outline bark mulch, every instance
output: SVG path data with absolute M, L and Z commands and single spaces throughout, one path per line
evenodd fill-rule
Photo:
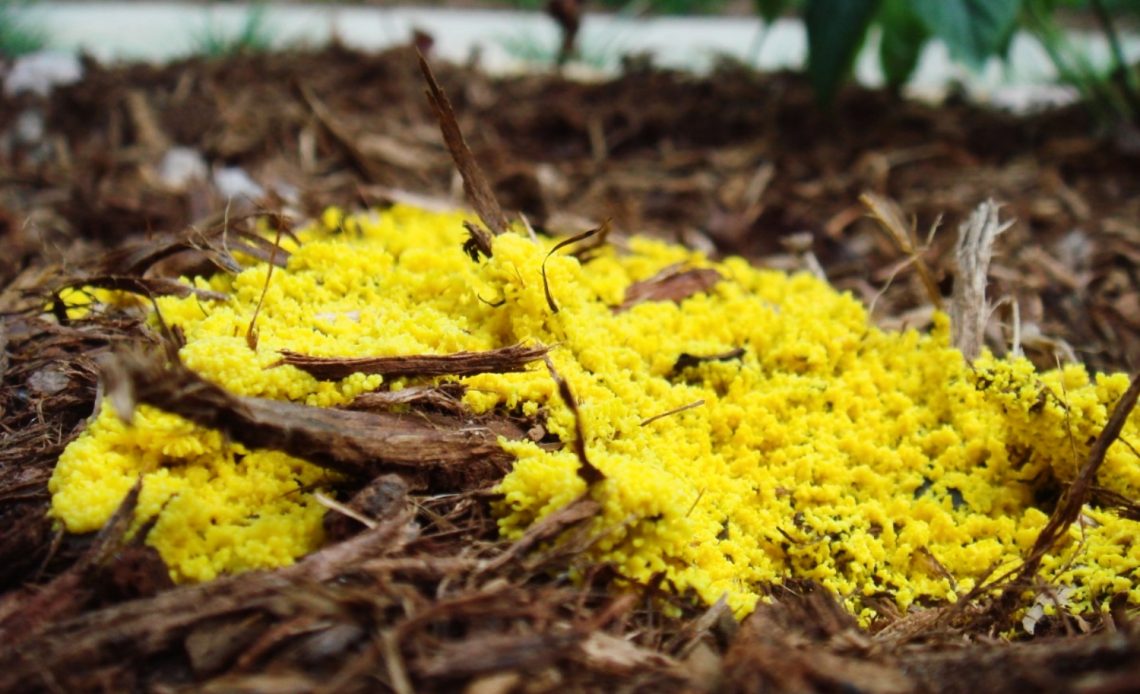
M 455 413 L 460 393 L 428 388 L 321 415 L 246 402 L 154 357 L 178 338 L 148 331 L 130 314 L 106 313 L 71 320 L 55 304 L 60 287 L 93 284 L 153 295 L 172 290 L 172 277 L 233 266 L 233 249 L 281 262 L 272 245 L 253 234 L 253 219 L 268 216 L 279 229 L 333 204 L 351 208 L 405 201 L 435 206 L 491 198 L 543 231 L 572 235 L 607 224 L 616 233 L 651 233 L 720 254 L 742 254 L 765 266 L 814 271 L 863 299 L 882 326 L 927 325 L 932 293 L 951 294 L 955 229 L 980 202 L 993 197 L 1014 224 L 998 241 L 988 292 L 997 305 L 986 337 L 998 353 L 1017 338 L 1039 366 L 1073 358 L 1099 370 L 1132 370 L 1140 361 L 1140 154 L 1095 126 L 1079 108 L 1018 117 L 953 101 L 935 108 L 871 90 L 847 89 L 830 112 L 819 109 L 801 76 L 754 73 L 728 63 L 704 79 L 631 64 L 613 81 L 585 84 L 540 74 L 496 81 L 469 67 L 438 65 L 430 100 L 412 48 L 368 56 L 335 46 L 320 52 L 110 67 L 88 62 L 84 79 L 45 98 L 25 95 L 0 99 L 0 438 L 0 691 L 464 691 L 485 693 L 563 690 L 664 691 L 1127 691 L 1140 682 L 1140 631 L 1124 603 L 1103 614 L 1046 616 L 1029 639 L 1003 640 L 1009 610 L 987 598 L 896 613 L 887 605 L 872 629 L 861 629 L 830 595 L 806 582 L 771 587 L 772 601 L 738 624 L 723 604 L 701 607 L 654 584 L 614 590 L 612 570 L 575 561 L 591 540 L 580 530 L 598 508 L 582 499 L 540 522 L 516 543 L 499 541 L 488 503 L 510 461 Z M 92 412 L 103 373 L 108 391 L 131 382 L 135 396 L 258 443 L 287 436 L 298 453 L 326 458 L 353 474 L 340 499 L 356 517 L 329 511 L 329 546 L 288 568 L 174 588 L 157 553 L 126 536 L 137 489 L 96 537 L 65 536 L 45 517 L 54 460 Z M 368 367 L 380 369 L 506 369 L 542 355 L 500 352 Z M 443 462 L 426 471 L 382 437 L 353 436 L 380 426 L 399 427 Z M 487 185 L 473 184 L 453 131 L 444 143 L 437 118 L 448 102 Z M 241 170 L 266 192 L 256 203 L 226 199 L 215 182 Z M 172 174 L 172 151 L 201 158 L 198 177 Z M 524 435 L 533 422 L 479 422 L 479 431 Z M 384 417 L 394 403 L 426 412 L 422 425 Z M 499 221 L 488 207 L 479 211 L 492 232 Z M 311 363 L 304 368 L 337 370 L 354 365 Z M 331 443 L 320 431 L 349 432 Z M 1127 511 L 1136 500 L 1112 500 Z

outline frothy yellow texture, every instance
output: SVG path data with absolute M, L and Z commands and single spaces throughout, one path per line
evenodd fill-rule
M 318 356 L 375 356 L 484 350 L 522 342 L 555 345 L 551 358 L 578 398 L 590 459 L 607 477 L 589 492 L 602 504 L 592 558 L 609 562 L 627 579 L 644 582 L 663 572 L 667 585 L 711 603 L 724 595 L 739 615 L 751 609 L 766 585 L 794 577 L 817 579 L 860 613 L 867 598 L 888 596 L 904 607 L 918 600 L 953 600 L 991 570 L 1012 567 L 1027 552 L 1047 518 L 1050 488 L 1071 480 L 1128 380 L 1122 374 L 1090 377 L 1078 365 L 1038 375 L 1027 361 L 981 358 L 971 368 L 948 343 L 946 319 L 939 317 L 933 334 L 883 332 L 870 325 L 861 303 L 809 276 L 757 270 L 738 258 L 715 264 L 689 249 L 635 238 L 583 264 L 561 251 L 550 257 L 546 270 L 559 313 L 548 306 L 539 269 L 553 242 L 512 234 L 495 238 L 493 258 L 475 263 L 463 253 L 463 216 L 397 207 L 382 213 L 345 216 L 334 210 L 303 233 L 285 269 L 274 272 L 260 317 L 258 351 L 247 346 L 245 331 L 266 281 L 267 265 L 255 263 L 236 277 L 220 275 L 201 285 L 231 296 L 225 303 L 167 297 L 158 302 L 165 320 L 186 332 L 182 358 L 193 370 L 237 393 L 336 407 L 383 384 L 376 375 L 323 383 L 292 367 L 270 368 L 282 348 Z M 309 492 L 329 480 L 320 469 L 279 453 L 246 450 L 171 415 L 144 408 L 130 427 L 105 409 L 61 458 L 51 483 L 54 514 L 73 532 L 92 531 L 104 523 L 139 474 L 144 478 L 140 517 L 159 517 L 149 537 L 179 580 L 206 580 L 219 574 L 284 564 L 320 545 L 322 509 Z M 1121 592 L 1140 604 L 1138 523 L 1089 507 L 1042 568 L 1048 582 L 1073 589 L 1068 598 L 1073 609 L 1094 609 Z M 518 461 L 500 486 L 499 525 L 509 538 L 586 491 L 572 445 L 550 453 L 531 442 L 502 442 Z M 537 364 L 524 373 L 468 377 L 466 403 L 477 413 L 501 408 L 539 417 L 566 444 L 574 438 L 574 418 L 544 366 Z M 616 313 L 629 285 L 676 265 L 715 269 L 724 278 L 710 291 L 676 302 L 645 302 Z M 1103 465 L 1100 484 L 1129 498 L 1140 496 L 1140 462 L 1125 442 L 1140 444 L 1140 418 L 1134 414 Z M 741 358 L 674 369 L 680 355 L 710 356 L 744 348 Z M 642 424 L 644 420 L 699 401 L 704 404 Z

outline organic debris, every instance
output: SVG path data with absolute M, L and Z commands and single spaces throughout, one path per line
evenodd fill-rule
M 329 478 L 328 498 L 374 525 L 319 505 L 331 544 L 290 567 L 171 588 L 163 561 L 140 545 L 152 529 L 138 527 L 106 564 L 91 537 L 61 533 L 47 517 L 49 478 L 62 449 L 82 431 L 98 396 L 96 359 L 117 345 L 159 339 L 133 316 L 140 302 L 111 302 L 100 292 L 65 291 L 66 325 L 42 313 L 62 286 L 101 275 L 134 286 L 147 296 L 220 290 L 175 279 L 241 270 L 240 254 L 286 267 L 287 256 L 252 225 L 282 204 L 300 219 L 329 207 L 409 201 L 443 210 L 454 206 L 452 163 L 435 127 L 414 53 L 405 49 L 371 57 L 336 47 L 317 54 L 259 55 L 158 67 L 84 65 L 85 79 L 43 98 L 25 94 L 0 108 L 0 234 L 7 250 L 0 262 L 0 437 L 0 600 L 5 648 L 0 654 L 0 690 L 128 689 L 417 691 L 652 690 L 726 691 L 839 689 L 1013 692 L 1029 688 L 1125 690 L 1139 677 L 1140 642 L 1129 607 L 1110 599 L 1096 612 L 1074 611 L 1067 590 L 1036 577 L 1033 640 L 1018 644 L 996 638 L 982 604 L 899 606 L 869 597 L 880 617 L 866 631 L 827 592 L 809 581 L 770 588 L 769 600 L 738 627 L 724 600 L 703 609 L 662 589 L 662 578 L 615 585 L 615 566 L 583 559 L 600 540 L 590 529 L 598 502 L 571 499 L 513 542 L 501 541 L 489 507 L 503 499 L 490 489 L 405 490 L 384 475 L 363 491 L 369 479 Z M 868 190 L 895 202 L 907 235 L 942 216 L 955 225 L 990 196 L 1015 223 L 995 243 L 987 294 L 1000 298 L 986 326 L 985 344 L 997 352 L 1020 345 L 1042 368 L 1077 359 L 1096 371 L 1130 369 L 1140 358 L 1140 212 L 1134 156 L 1096 137 L 1078 109 L 1017 118 L 956 102 L 935 108 L 853 88 L 839 95 L 833 115 L 820 115 L 802 78 L 792 75 L 759 76 L 727 63 L 710 80 L 642 70 L 610 82 L 584 85 L 536 75 L 494 82 L 474 71 L 437 65 L 437 84 L 454 98 L 453 117 L 494 196 L 545 231 L 572 233 L 611 217 L 615 230 L 657 233 L 715 253 L 739 253 L 770 267 L 817 270 L 870 305 L 880 325 L 925 325 L 933 298 L 949 294 L 955 265 L 950 234 L 902 249 L 864 218 L 856 198 Z M 346 395 L 338 404 L 407 418 L 471 418 L 465 389 L 445 379 Z M 1069 535 L 1096 528 L 1089 511 L 1135 519 L 1136 497 L 1104 486 L 1113 476 L 1102 473 L 1085 500 Z M 738 362 L 754 347 L 725 345 L 667 357 L 692 360 L 672 370 L 680 379 Z M 558 446 L 543 413 L 507 412 L 501 421 L 545 450 Z M 1083 460 L 1077 456 L 1069 476 L 1036 478 L 1036 507 L 1054 510 Z M 224 173 L 281 196 L 263 209 L 222 189 Z M 705 411 L 690 398 L 645 411 L 649 428 Z M 16 125 L 29 112 L 46 124 L 41 141 L 20 139 Z M 166 176 L 171 153 L 193 157 L 196 174 Z M 708 287 L 655 300 L 700 299 Z M 701 488 L 689 507 L 698 508 L 714 492 Z M 506 308 L 508 298 L 483 293 L 483 301 Z M 915 554 L 940 576 L 938 557 Z M 253 291 L 275 290 L 262 273 Z M 181 342 L 176 320 L 165 339 Z
M 615 313 L 624 311 L 644 301 L 664 301 L 669 300 L 679 302 L 699 292 L 709 291 L 722 277 L 712 268 L 683 269 L 676 267 L 671 267 L 663 270 L 652 277 L 635 283 L 628 288 L 621 304 L 614 309 Z
M 202 427 L 220 431 L 231 440 L 252 449 L 277 450 L 352 477 L 366 480 L 397 470 L 414 482 L 411 487 L 449 492 L 484 486 L 503 474 L 510 457 L 497 445 L 496 432 L 484 425 L 472 425 L 470 418 L 411 416 L 329 409 L 267 399 L 237 396 L 205 380 L 184 366 L 164 364 L 157 356 L 125 353 L 109 364 L 108 391 L 116 390 L 121 382 L 137 402 L 175 414 Z
M 465 195 L 467 201 L 494 235 L 505 233 L 509 223 L 492 189 L 464 138 L 451 103 L 438 84 L 426 59 L 419 54 L 419 64 L 428 86 L 427 93 L 428 100 L 438 120 L 443 138 L 462 178 Z M 471 235 L 467 253 L 475 259 L 475 250 L 487 257 L 492 255 L 491 235 L 473 223 L 465 223 Z
M 952 343 L 961 350 L 966 359 L 973 360 L 980 354 L 985 341 L 985 327 L 991 312 L 985 290 L 994 244 L 998 236 L 1012 225 L 1012 220 L 1002 223 L 998 216 L 998 206 L 990 199 L 981 204 L 961 226 L 955 248 L 957 269 L 949 312 L 953 334 Z
M 390 377 L 433 376 L 468 376 L 483 373 L 504 373 L 524 371 L 527 364 L 543 358 L 549 352 L 547 347 L 539 345 L 528 347 L 519 344 L 481 352 L 461 352 L 445 355 L 418 355 L 385 357 L 329 358 L 312 357 L 285 350 L 280 351 L 282 358 L 278 364 L 293 366 L 322 380 L 340 380 L 355 373 L 374 374 Z

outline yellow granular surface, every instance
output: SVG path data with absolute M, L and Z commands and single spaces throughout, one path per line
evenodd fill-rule
M 494 258 L 474 262 L 463 253 L 463 216 L 398 207 L 381 213 L 346 216 L 332 210 L 304 233 L 285 270 L 274 271 L 259 320 L 260 344 L 256 353 L 246 344 L 245 331 L 266 281 L 266 264 L 201 283 L 230 297 L 226 302 L 165 298 L 158 302 L 165 321 L 180 326 L 188 339 L 181 356 L 191 368 L 234 392 L 332 407 L 383 384 L 376 375 L 323 383 L 290 366 L 271 368 L 282 348 L 318 356 L 375 356 L 485 350 L 522 342 L 555 345 L 550 357 L 579 400 L 589 458 L 607 477 L 588 491 L 602 504 L 593 558 L 609 562 L 628 580 L 643 582 L 662 572 L 668 586 L 711 603 L 724 595 L 739 615 L 751 610 L 766 585 L 794 577 L 817 579 L 866 617 L 870 597 L 890 596 L 903 608 L 917 601 L 953 600 L 991 571 L 1014 567 L 1047 521 L 1049 489 L 1072 478 L 1128 381 L 1122 374 L 1090 376 L 1079 365 L 1039 374 L 1026 360 L 979 359 L 971 368 L 948 342 L 948 324 L 939 316 L 932 334 L 884 332 L 870 325 L 861 303 L 809 276 L 757 270 L 738 258 L 716 264 L 687 249 L 637 238 L 584 264 L 560 251 L 549 258 L 547 271 L 558 314 L 546 302 L 540 268 L 553 242 L 511 234 L 494 239 Z M 51 482 L 54 514 L 73 532 L 93 531 L 105 522 L 139 474 L 144 477 L 140 518 L 159 516 L 149 538 L 179 580 L 205 580 L 224 573 L 281 565 L 320 546 L 322 509 L 309 494 L 329 479 L 320 469 L 279 453 L 246 450 L 171 415 L 143 408 L 129 427 L 105 409 L 62 456 Z M 1045 580 L 1068 589 L 1069 609 L 1094 610 L 1119 593 L 1139 604 L 1140 524 L 1091 506 L 1042 566 Z M 499 525 L 509 538 L 586 491 L 571 444 L 550 453 L 529 442 L 502 442 L 518 461 L 500 486 Z M 575 435 L 574 417 L 540 362 L 524 373 L 468 377 L 466 403 L 478 413 L 501 408 L 544 418 L 550 431 L 569 444 Z M 712 290 L 680 301 L 645 302 L 615 314 L 629 286 L 675 264 L 716 270 L 723 278 Z M 1140 416 L 1133 415 L 1103 466 L 1098 484 L 1134 500 L 1140 495 L 1140 462 L 1128 444 L 1140 444 Z M 674 369 L 681 355 L 719 355 L 743 347 L 741 358 Z M 642 424 L 644 420 L 699 401 L 704 404 Z

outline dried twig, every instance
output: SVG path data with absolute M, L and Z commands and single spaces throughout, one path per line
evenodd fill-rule
M 1019 567 L 1010 570 L 991 580 L 981 581 L 968 593 L 947 611 L 947 616 L 961 612 L 980 597 L 999 586 L 1003 586 L 1000 594 L 985 611 L 978 615 L 978 619 L 1007 619 L 1019 603 L 1022 591 L 1032 583 L 1045 556 L 1078 518 L 1084 505 L 1097 494 L 1096 477 L 1109 448 L 1118 440 L 1125 424 L 1140 397 L 1140 370 L 1133 375 L 1129 388 L 1117 402 L 1106 424 L 1090 449 L 1088 457 L 1071 484 L 1066 488 L 1048 521 L 1039 533 L 1032 549 Z
M 407 406 L 415 408 L 427 408 L 457 414 L 467 411 L 462 401 L 466 388 L 460 383 L 449 382 L 433 386 L 410 386 L 397 391 L 379 391 L 364 393 L 358 396 L 349 404 L 348 409 L 367 410 L 389 410 L 399 406 Z
M 1130 386 L 1117 402 L 1108 421 L 1090 449 L 1088 457 L 1075 479 L 1064 492 L 1048 522 L 1039 534 L 1033 548 L 1019 572 L 1019 579 L 1015 584 L 1025 585 L 1036 573 L 1044 556 L 1078 518 L 1081 510 L 1093 492 L 1097 474 L 1109 449 L 1118 439 L 1128 418 L 1140 396 L 1140 371 L 1133 375 Z
M 267 273 L 263 287 L 246 332 L 246 343 L 252 351 L 256 352 L 259 340 L 259 332 L 256 324 L 265 299 L 268 293 L 275 267 L 276 253 L 280 247 L 282 228 L 278 225 L 270 258 L 267 264 Z
M 698 400 L 656 415 L 652 416 L 641 421 L 640 426 L 646 426 L 653 422 L 666 417 L 700 407 L 705 404 L 705 399 L 698 399 Z
M 483 570 L 489 573 L 497 571 L 508 564 L 524 556 L 533 549 L 543 543 L 554 539 L 569 529 L 597 516 L 601 512 L 602 506 L 587 495 L 582 495 L 529 527 L 522 537 L 511 545 L 509 549 L 487 564 Z

